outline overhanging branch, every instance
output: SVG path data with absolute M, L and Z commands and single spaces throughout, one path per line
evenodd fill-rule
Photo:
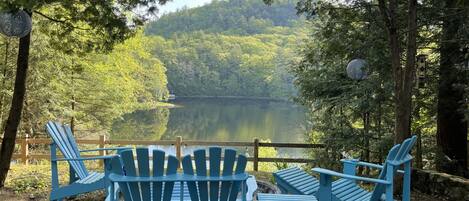
M 91 29 L 79 27 L 71 25 L 68 21 L 69 20 L 64 20 L 56 19 L 52 17 L 48 16 L 45 14 L 39 11 L 35 11 L 33 12 L 51 21 L 58 23 L 65 24 L 65 25 L 74 29 L 85 30 L 91 30 Z

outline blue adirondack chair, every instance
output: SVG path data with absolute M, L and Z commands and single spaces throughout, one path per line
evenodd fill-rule
M 109 185 L 109 181 L 107 179 L 108 172 L 102 173 L 88 171 L 85 166 L 84 161 L 91 160 L 104 160 L 105 167 L 110 167 L 110 159 L 117 155 L 113 155 L 94 157 L 87 157 L 85 158 L 80 156 L 80 152 L 93 152 L 103 150 L 119 150 L 130 149 L 125 147 L 113 148 L 106 148 L 87 150 L 79 150 L 70 128 L 69 126 L 63 125 L 57 122 L 48 122 L 46 126 L 46 131 L 51 137 L 53 141 L 50 146 L 51 154 L 52 188 L 50 195 L 50 200 L 61 200 L 67 197 L 75 196 L 80 194 L 103 189 L 107 189 Z M 67 161 L 69 165 L 70 177 L 68 185 L 64 186 L 59 185 L 58 169 L 57 164 L 60 161 Z M 63 155 L 63 158 L 57 158 L 57 148 L 59 148 Z M 109 196 L 106 200 L 110 200 Z M 106 171 L 109 168 L 105 168 Z
M 393 180 L 395 172 L 404 174 L 403 197 L 403 201 L 410 201 L 410 175 L 411 171 L 410 163 L 412 159 L 410 152 L 416 140 L 416 136 L 414 136 L 395 146 L 390 151 L 384 165 L 379 165 L 360 161 L 353 159 L 348 159 L 342 160 L 344 167 L 343 173 L 340 173 L 320 168 L 314 168 L 313 171 L 320 173 L 320 181 L 298 168 L 290 168 L 274 173 L 277 184 L 283 193 L 288 193 L 304 195 L 316 195 L 320 201 L 339 200 L 343 201 L 348 200 L 368 200 L 373 201 L 384 200 L 388 201 L 393 200 L 392 196 Z M 355 176 L 355 171 L 357 166 L 366 166 L 373 168 L 381 169 L 380 176 L 376 179 Z M 374 183 L 376 184 L 373 191 L 369 192 L 361 188 L 356 182 L 356 180 Z M 343 178 L 336 181 L 332 181 L 332 175 Z M 398 170 L 399 166 L 404 166 L 404 170 Z M 262 199 L 260 194 L 259 200 L 266 201 Z M 300 199 L 289 199 L 292 200 L 302 200 Z M 283 200 L 287 200 L 287 195 Z
M 268 194 L 260 193 L 259 192 L 257 201 L 317 201 L 316 197 L 312 195 L 299 195 L 281 194 Z
M 316 193 L 319 187 L 319 182 L 316 178 L 297 167 L 293 167 L 291 168 L 283 169 L 273 173 L 273 175 L 278 187 L 284 195 L 285 194 L 309 195 Z
M 176 191 L 184 192 L 179 190 L 179 183 L 183 179 L 181 175 L 177 173 L 179 162 L 175 156 L 169 155 L 166 164 L 166 171 L 165 168 L 165 152 L 160 150 L 152 150 L 152 157 L 153 159 L 150 165 L 150 156 L 148 148 L 136 148 L 137 164 L 137 168 L 135 165 L 135 160 L 132 150 L 125 150 L 120 153 L 120 158 L 113 158 L 111 166 L 111 173 L 109 177 L 112 183 L 116 182 L 119 186 L 125 201 L 167 201 L 174 200 L 173 194 Z M 118 196 L 111 195 L 111 197 L 116 197 Z
M 222 149 L 218 147 L 209 147 L 208 156 L 205 149 L 195 150 L 193 156 L 189 155 L 185 156 L 182 160 L 182 166 L 185 175 L 201 178 L 195 180 L 187 181 L 191 201 L 234 201 L 238 199 L 240 200 L 247 201 L 248 197 L 252 198 L 252 194 L 258 186 L 250 187 L 248 194 L 246 182 L 250 176 L 245 171 L 247 159 L 244 155 L 237 155 L 236 150 L 230 149 L 224 149 L 223 164 L 221 163 L 222 159 Z M 209 161 L 209 165 L 207 169 L 207 157 Z M 195 170 L 193 167 L 193 162 L 195 165 Z
M 177 173 L 179 162 L 176 157 L 168 155 L 166 172 L 164 168 L 165 160 L 165 152 L 158 150 L 153 150 L 153 167 L 152 174 L 150 174 L 149 151 L 147 148 L 136 148 L 138 168 L 135 165 L 133 154 L 131 150 L 127 150 L 120 153 L 121 159 L 115 158 L 112 161 L 112 172 L 109 177 L 112 183 L 117 182 L 126 201 L 174 201 L 178 200 L 183 201 L 208 201 L 208 199 L 215 201 L 231 201 L 236 200 L 241 189 L 246 189 L 244 185 L 249 176 L 244 171 L 247 162 L 246 157 L 239 155 L 237 159 L 236 171 L 233 171 L 236 159 L 236 151 L 226 148 L 223 171 L 220 176 L 221 148 L 210 148 L 210 154 L 209 158 L 210 164 L 210 174 L 207 174 L 206 159 L 205 150 L 196 150 L 194 153 L 194 161 L 196 166 L 195 175 L 192 166 L 193 161 L 190 155 L 184 157 L 182 164 L 185 173 Z M 242 199 L 247 200 L 244 195 Z M 117 197 L 112 194 L 111 197 Z
M 313 171 L 320 174 L 320 184 L 317 196 L 320 201 L 345 200 L 362 200 L 377 201 L 381 200 L 392 201 L 394 200 L 393 196 L 394 178 L 395 173 L 399 172 L 404 174 L 403 179 L 403 188 L 402 201 L 410 201 L 411 160 L 414 158 L 409 154 L 416 141 L 416 136 L 407 139 L 401 144 L 395 145 L 389 152 L 385 162 L 383 165 L 379 165 L 353 160 L 345 161 L 345 173 L 341 173 L 321 168 L 314 168 Z M 362 189 L 358 192 L 353 189 L 344 188 L 338 185 L 332 185 L 332 176 L 335 176 L 347 179 L 347 182 L 363 181 L 376 184 L 372 192 L 368 192 Z M 355 170 L 358 165 L 367 166 L 373 168 L 377 168 L 381 170 L 379 177 L 377 179 L 357 176 L 355 176 Z M 403 171 L 397 171 L 401 166 L 405 167 Z

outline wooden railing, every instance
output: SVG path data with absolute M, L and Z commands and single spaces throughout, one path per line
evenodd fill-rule
M 210 146 L 233 147 L 244 147 L 253 149 L 253 157 L 248 157 L 248 161 L 253 162 L 253 170 L 258 172 L 258 164 L 261 162 L 274 162 L 297 163 L 309 163 L 315 160 L 308 158 L 293 158 L 281 157 L 277 158 L 265 157 L 259 157 L 259 149 L 263 147 L 286 148 L 302 148 L 309 149 L 324 148 L 323 144 L 290 143 L 274 143 L 262 142 L 258 139 L 256 139 L 252 142 L 239 142 L 205 141 L 184 140 L 179 136 L 174 140 L 161 140 L 157 141 L 139 140 L 111 140 L 102 135 L 100 135 L 98 140 L 80 139 L 76 140 L 78 144 L 87 145 L 98 145 L 99 148 L 104 148 L 107 146 L 128 146 L 130 145 L 135 146 L 142 145 L 146 146 L 151 145 L 174 146 L 177 159 L 181 159 L 183 154 L 183 147 L 194 146 Z M 17 152 L 13 155 L 13 159 L 18 160 L 27 165 L 28 161 L 34 159 L 39 160 L 43 159 L 50 160 L 50 154 L 38 154 L 30 153 L 30 149 L 29 146 L 35 144 L 51 144 L 51 139 L 22 138 L 16 140 L 16 144 L 20 146 L 19 153 Z M 107 154 L 103 151 L 99 151 L 99 155 L 82 155 L 83 157 L 98 156 Z

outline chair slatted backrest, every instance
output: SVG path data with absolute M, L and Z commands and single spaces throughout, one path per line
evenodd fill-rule
M 417 138 L 418 137 L 414 136 L 405 140 L 404 140 L 402 144 L 398 144 L 392 147 L 388 154 L 388 155 L 379 176 L 379 179 L 386 180 L 387 170 L 388 165 L 391 164 L 395 166 L 396 166 L 393 173 L 397 171 L 396 167 L 400 166 L 407 162 L 411 162 L 407 160 L 407 159 L 411 158 L 410 153 L 411 150 L 416 141 Z M 381 195 L 385 192 L 385 185 L 381 184 L 377 184 L 374 189 L 370 201 L 377 201 L 381 199 Z
M 46 126 L 46 131 L 51 137 L 53 141 L 57 146 L 60 150 L 65 158 L 81 158 L 80 153 L 78 147 L 74 138 L 70 127 L 56 122 L 49 121 Z M 85 166 L 83 161 L 68 161 L 71 167 L 80 179 L 82 179 L 89 175 L 89 174 Z
M 137 160 L 137 167 L 135 164 L 134 156 L 132 150 L 125 150 L 120 153 L 120 159 L 115 157 L 112 161 L 112 172 L 118 175 L 133 177 L 140 177 L 145 178 L 152 177 L 156 177 L 168 175 L 173 175 L 177 174 L 177 170 L 179 163 L 178 159 L 174 156 L 168 155 L 166 171 L 165 173 L 165 152 L 160 150 L 153 150 L 152 153 L 153 160 L 152 161 L 152 168 L 150 168 L 150 163 L 149 148 L 136 148 Z M 171 199 L 174 186 L 174 182 L 118 182 L 120 188 L 126 201 L 170 201 Z M 123 170 L 119 168 L 123 166 Z
M 209 164 L 209 172 L 207 172 L 207 157 L 205 148 L 194 151 L 193 158 L 194 156 L 195 170 L 193 167 L 193 162 L 190 154 L 182 158 L 182 163 L 184 174 L 202 176 L 227 176 L 245 173 L 245 170 L 247 162 L 247 158 L 243 155 L 237 155 L 236 150 L 230 149 L 224 149 L 223 169 L 221 171 L 222 159 L 222 149 L 218 147 L 210 147 L 208 156 Z M 241 186 L 241 181 L 225 181 L 221 182 L 213 181 L 209 182 L 202 181 L 198 182 L 187 182 L 190 196 L 192 201 L 234 201 L 237 199 Z

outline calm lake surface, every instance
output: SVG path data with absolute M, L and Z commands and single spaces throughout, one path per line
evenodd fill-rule
M 111 139 L 146 140 L 173 140 L 178 136 L 182 136 L 184 140 L 229 141 L 247 141 L 251 142 L 256 137 L 260 139 L 269 140 L 273 142 L 304 142 L 304 137 L 306 121 L 306 114 L 304 108 L 291 102 L 261 100 L 241 99 L 213 98 L 178 98 L 170 103 L 179 106 L 174 108 L 160 108 L 151 110 L 139 111 L 124 115 L 122 119 L 114 122 L 111 134 Z

